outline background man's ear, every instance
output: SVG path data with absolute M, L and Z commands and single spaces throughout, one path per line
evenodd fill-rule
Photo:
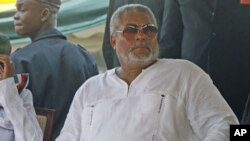
M 49 16 L 50 16 L 50 12 L 49 8 L 44 8 L 41 14 L 41 21 L 43 22 L 47 20 L 48 20 Z
M 116 38 L 114 36 L 110 35 L 110 43 L 114 50 L 115 50 L 116 40 Z

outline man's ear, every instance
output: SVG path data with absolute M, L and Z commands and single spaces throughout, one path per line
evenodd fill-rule
M 114 50 L 115 50 L 116 42 L 116 38 L 112 35 L 110 35 L 110 43 Z
M 48 20 L 49 16 L 50 16 L 50 12 L 49 8 L 45 8 L 42 10 L 41 17 L 41 21 L 43 22 L 47 20 Z

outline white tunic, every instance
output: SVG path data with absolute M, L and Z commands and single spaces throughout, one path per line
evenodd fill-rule
M 159 59 L 156 63 L 144 70 L 129 86 L 115 74 L 115 69 L 110 70 L 105 73 L 91 78 L 79 88 L 75 96 L 66 120 L 65 125 L 56 141 L 229 141 L 229 124 L 238 124 L 237 118 L 214 85 L 208 75 L 195 65 L 187 61 L 164 59 Z
M 43 139 L 43 135 L 40 127 L 36 118 L 36 116 L 33 105 L 32 95 L 30 91 L 26 89 L 23 90 L 20 95 L 19 95 L 13 78 L 9 78 L 0 81 L 0 104 L 3 108 L 4 109 L 0 109 L 0 136 L 1 134 L 0 140 L 6 141 L 9 139 L 11 139 L 15 141 L 42 141 Z M 14 131 L 14 137 L 13 134 L 13 129 Z

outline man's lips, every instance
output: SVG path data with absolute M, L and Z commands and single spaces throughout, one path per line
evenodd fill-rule
M 135 46 L 137 47 L 133 47 L 132 50 L 138 50 L 136 49 L 142 50 L 146 49 L 149 50 L 151 49 L 147 46 Z
M 14 26 L 21 26 L 21 24 L 14 24 Z
M 14 22 L 14 26 L 22 26 L 22 24 L 17 22 Z

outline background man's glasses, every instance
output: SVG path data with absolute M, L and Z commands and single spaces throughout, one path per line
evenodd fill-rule
M 116 32 L 122 33 L 125 38 L 129 41 L 135 40 L 136 35 L 140 32 L 140 33 L 145 35 L 147 40 L 148 39 L 151 40 L 155 38 L 158 32 L 158 31 L 157 27 L 153 24 L 151 24 L 139 25 L 141 26 L 135 25 L 130 24 L 128 25 L 122 30 L 117 30 Z

